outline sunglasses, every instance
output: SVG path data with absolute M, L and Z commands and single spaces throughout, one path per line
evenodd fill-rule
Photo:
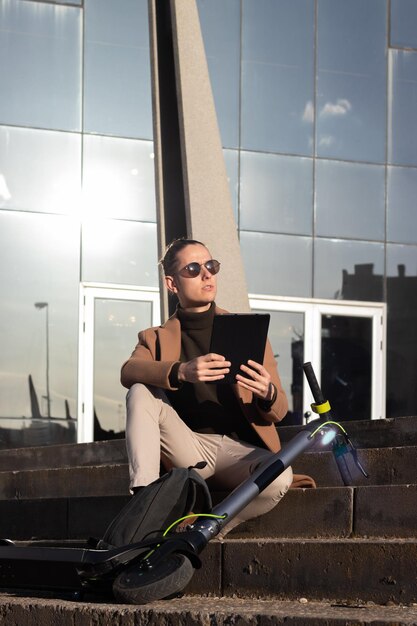
M 197 263 L 199 262 L 192 262 L 188 264 L 177 272 L 175 272 L 183 277 L 190 278 L 194 278 L 200 275 L 202 266 L 211 274 L 214 275 L 218 273 L 220 269 L 220 263 L 216 260 L 212 259 L 202 264 Z

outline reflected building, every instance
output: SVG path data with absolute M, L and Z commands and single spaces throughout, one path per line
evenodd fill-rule
M 198 8 L 249 293 L 284 297 L 384 302 L 388 303 L 387 417 L 417 413 L 417 398 L 414 385 L 417 253 L 417 3 L 392 0 L 196 0 Z M 148 7 L 148 0 L 0 0 L 0 48 L 5 62 L 0 67 L 1 98 L 0 103 L 0 245 L 3 261 L 0 267 L 2 350 L 0 356 L 0 429 L 3 417 L 22 421 L 32 417 L 26 382 L 30 372 L 39 395 L 48 397 L 52 416 L 65 420 L 65 399 L 75 423 L 70 436 L 76 441 L 79 372 L 83 368 L 78 336 L 82 334 L 80 284 L 158 289 L 157 240 Z M 133 312 L 115 310 L 108 304 L 99 323 L 109 332 L 96 349 L 111 357 L 102 377 L 94 381 L 94 401 L 101 433 L 124 431 L 118 408 L 125 398 L 119 383 L 119 367 L 133 349 L 139 328 L 152 323 Z M 48 302 L 50 393 L 45 384 L 46 358 L 44 319 L 34 311 L 33 302 Z

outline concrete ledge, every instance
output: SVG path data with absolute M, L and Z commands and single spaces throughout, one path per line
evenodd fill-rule
M 233 538 L 307 538 L 388 537 L 407 538 L 414 537 L 417 517 L 417 485 L 394 485 L 396 486 L 340 487 L 290 490 L 281 502 L 267 514 L 244 523 L 232 531 L 229 536 Z M 130 495 L 31 499 L 0 500 L 0 536 L 18 540 L 42 539 L 61 540 L 84 540 L 91 536 L 96 537 L 102 536 L 110 522 L 128 501 Z M 214 494 L 216 502 L 221 499 L 220 494 Z
M 108 464 L 127 463 L 126 444 L 124 439 L 104 441 L 81 444 L 67 444 L 4 450 L 0 450 L 0 472 L 9 471 L 37 469 L 43 469 Z
M 381 420 L 355 420 L 340 422 L 347 431 L 356 448 L 392 447 L 417 445 L 417 416 L 405 416 L 407 417 L 392 418 Z M 292 439 L 302 428 L 302 426 L 282 426 L 278 425 L 278 432 L 282 443 L 285 443 Z
M 279 537 L 349 537 L 352 532 L 353 502 L 353 489 L 346 487 L 338 488 L 314 489 L 293 489 L 288 492 L 280 503 L 270 512 L 260 517 L 248 521 L 240 525 L 229 534 L 230 538 Z
M 43 469 L 0 472 L 0 500 L 19 499 L 114 495 L 128 494 L 128 468 L 126 463 L 107 464 L 93 466 L 89 465 L 51 469 Z M 353 486 L 408 484 L 417 474 L 417 455 L 413 446 L 399 448 L 365 449 L 359 451 L 359 459 L 370 475 L 369 479 L 365 478 L 356 467 L 352 461 L 348 459 L 348 466 L 351 472 Z M 319 487 L 340 487 L 344 486 L 332 452 L 316 452 L 301 455 L 293 465 L 294 472 L 312 475 L 316 479 Z
M 417 588 L 415 582 L 415 567 L 417 556 L 417 541 L 407 540 L 393 540 L 369 541 L 356 539 L 335 541 L 329 540 L 248 541 L 230 540 L 224 544 L 223 576 L 223 594 L 229 596 L 249 597 L 291 599 L 304 596 L 312 600 L 327 598 L 342 601 L 372 601 L 382 604 L 390 601 L 408 603 L 417 601 Z
M 365 469 L 369 474 L 369 479 L 363 476 L 350 457 L 346 457 L 349 470 L 352 478 L 351 485 L 355 486 L 408 484 L 414 480 L 417 475 L 417 459 L 416 448 L 412 446 L 407 447 L 363 449 L 358 450 L 358 458 Z M 297 458 L 293 466 L 293 470 L 298 473 L 309 474 L 315 478 L 319 487 L 342 486 L 343 482 L 332 452 L 310 452 Z
M 108 465 L 51 469 L 5 472 L 0 472 L 0 500 L 16 498 L 20 499 L 41 498 L 76 497 L 81 496 L 120 495 L 129 493 L 128 488 L 129 483 L 128 468 L 126 464 L 118 464 L 116 465 Z
M 417 608 L 408 606 L 378 606 L 373 604 L 347 605 L 336 605 L 330 602 L 259 600 L 232 598 L 206 597 L 187 597 L 166 601 L 159 601 L 143 606 L 120 605 L 112 603 L 84 602 L 72 602 L 67 599 L 56 600 L 38 597 L 14 597 L 3 593 L 0 597 L 0 622 L 12 626 L 37 626 L 41 624 L 47 626 L 90 626 L 95 623 L 104 626 L 207 626 L 211 624 L 218 626 L 285 626 L 368 626 L 372 623 L 376 626 L 407 626 L 417 624 Z

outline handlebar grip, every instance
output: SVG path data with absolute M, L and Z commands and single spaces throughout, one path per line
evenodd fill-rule
M 314 399 L 317 404 L 321 404 L 325 402 L 325 399 L 317 380 L 312 366 L 311 362 L 307 362 L 303 364 L 303 369 L 310 387 L 312 394 Z

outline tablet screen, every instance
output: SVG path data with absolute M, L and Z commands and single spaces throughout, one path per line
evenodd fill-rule
M 218 384 L 225 383 L 230 384 L 235 382 L 236 373 L 244 374 L 240 369 L 240 364 L 245 364 L 251 359 L 261 364 L 263 363 L 270 317 L 270 314 L 232 314 L 216 315 L 213 320 L 213 326 L 210 347 L 210 351 L 224 356 L 226 360 L 231 361 L 230 373 L 223 379 L 214 382 Z

